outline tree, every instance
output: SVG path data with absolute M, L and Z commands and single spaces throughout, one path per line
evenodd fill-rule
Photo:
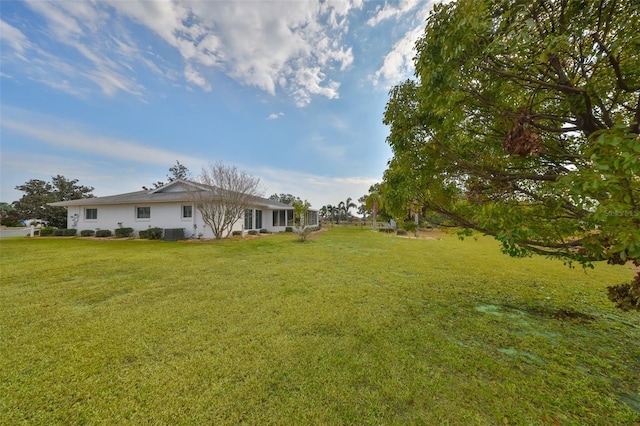
M 20 226 L 20 219 L 15 209 L 11 204 L 4 202 L 0 202 L 0 225 L 11 226 Z
M 200 213 L 206 226 L 209 226 L 216 239 L 225 238 L 229 236 L 235 223 L 242 218 L 245 210 L 250 207 L 252 201 L 257 197 L 261 196 L 259 189 L 260 180 L 244 172 L 240 171 L 235 167 L 228 166 L 221 163 L 209 164 L 209 169 L 203 168 L 202 173 L 198 178 L 198 184 L 196 188 L 191 189 L 190 193 L 196 207 Z
M 150 190 L 159 188 L 167 184 L 179 179 L 186 180 L 189 175 L 189 171 L 187 167 L 182 164 L 177 160 L 175 165 L 169 168 L 169 173 L 167 176 L 168 182 L 160 181 L 155 182 L 151 188 L 145 186 L 141 187 L 145 190 Z
M 291 194 L 283 194 L 285 193 L 277 194 L 275 193 L 269 197 L 270 200 L 277 201 L 286 204 L 292 205 L 296 201 L 302 201 L 300 198 Z
M 372 229 L 377 229 L 377 218 L 379 210 L 383 207 L 383 201 L 379 189 L 379 184 L 373 184 L 369 189 L 369 194 L 365 198 L 365 202 L 364 207 L 366 211 L 371 211 L 372 219 Z
M 335 219 L 339 224 L 339 214 L 340 210 L 339 210 L 338 206 L 334 206 L 330 204 L 326 205 L 326 210 L 331 219 L 329 220 L 333 221 Z
M 492 235 L 502 243 L 504 253 L 514 256 L 540 254 L 590 266 L 593 261 L 606 260 L 611 263 L 640 262 L 640 50 L 640 10 L 636 3 L 607 0 L 587 2 L 577 0 L 522 2 L 499 0 L 463 0 L 435 7 L 427 22 L 424 35 L 417 43 L 416 78 L 392 88 L 383 121 L 391 127 L 387 140 L 394 154 L 385 173 L 385 201 L 391 209 L 400 210 L 415 202 L 465 228 Z M 640 295 L 640 274 L 633 285 Z M 640 296 L 633 307 L 640 310 Z
M 307 200 L 301 201 L 300 199 L 296 199 L 293 203 L 294 211 L 294 220 L 296 231 L 299 241 L 302 242 L 306 241 L 312 229 L 306 223 L 308 211 L 311 205 Z
M 65 207 L 53 207 L 48 205 L 48 203 L 95 197 L 91 193 L 95 188 L 77 184 L 77 179 L 69 180 L 61 175 L 57 175 L 49 182 L 37 179 L 32 179 L 22 185 L 16 186 L 16 189 L 26 193 L 17 201 L 13 203 L 17 215 L 23 219 L 40 219 L 45 221 L 51 226 L 62 228 L 67 227 L 67 215 Z
M 348 197 L 344 202 L 341 201 L 338 205 L 339 212 L 338 213 L 338 217 L 342 215 L 344 215 L 345 220 L 349 220 L 350 216 L 350 209 L 352 208 L 356 208 L 357 206 L 356 204 L 352 202 L 352 198 Z M 339 219 L 338 218 L 338 223 L 339 223 Z

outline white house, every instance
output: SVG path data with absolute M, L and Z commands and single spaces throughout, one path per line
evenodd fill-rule
M 135 232 L 155 227 L 166 229 L 184 229 L 184 237 L 191 238 L 201 234 L 202 238 L 214 238 L 212 230 L 204 224 L 200 213 L 193 202 L 193 191 L 203 188 L 192 182 L 183 180 L 176 180 L 159 188 L 116 195 L 50 203 L 51 206 L 67 207 L 67 227 L 77 229 L 79 233 L 83 230 L 107 229 L 113 231 L 119 227 L 133 228 Z M 276 201 L 258 197 L 253 197 L 249 208 L 245 210 L 244 217 L 233 225 L 233 230 L 258 230 L 265 229 L 271 232 L 284 232 L 287 226 L 294 226 L 294 211 L 293 206 Z M 306 225 L 318 225 L 317 211 L 309 210 Z

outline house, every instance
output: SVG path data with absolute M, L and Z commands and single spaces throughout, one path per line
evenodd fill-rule
M 109 196 L 81 199 L 50 203 L 51 206 L 67 207 L 67 228 L 78 229 L 78 234 L 83 230 L 107 229 L 112 231 L 119 227 L 133 228 L 134 232 L 156 227 L 166 229 L 183 229 L 185 238 L 201 237 L 206 238 L 214 238 L 212 230 L 205 224 L 199 211 L 194 202 L 194 191 L 207 191 L 205 186 L 189 181 L 178 179 L 156 189 Z M 280 232 L 294 225 L 294 211 L 293 206 L 276 201 L 258 197 L 251 197 L 250 206 L 244 212 L 243 218 L 234 224 L 232 230 L 237 231 L 260 230 L 264 229 L 271 232 Z M 311 209 L 307 215 L 307 225 L 318 225 L 317 211 Z

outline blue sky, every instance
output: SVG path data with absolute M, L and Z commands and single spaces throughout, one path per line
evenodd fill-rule
M 413 75 L 414 42 L 422 32 L 433 3 L 422 0 L 387 2 L 353 0 L 293 1 L 264 1 L 234 0 L 181 1 L 113 0 L 87 1 L 2 1 L 0 5 L 1 173 L 0 201 L 13 202 L 23 194 L 14 188 L 32 178 L 47 180 L 58 173 L 92 187 L 96 196 L 135 191 L 165 178 L 170 167 L 180 160 L 196 177 L 209 163 L 221 161 L 260 178 L 264 195 L 287 192 L 309 200 L 315 208 L 364 195 L 371 184 L 380 181 L 392 153 L 385 142 L 388 130 L 381 122 L 390 87 Z

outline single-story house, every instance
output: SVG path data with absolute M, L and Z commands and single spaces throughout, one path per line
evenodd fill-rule
M 83 230 L 107 229 L 113 231 L 119 227 L 133 228 L 136 233 L 149 228 L 184 229 L 184 237 L 189 238 L 199 237 L 206 238 L 214 238 L 212 230 L 206 226 L 194 201 L 193 191 L 206 191 L 206 187 L 190 181 L 178 179 L 159 188 L 115 195 L 50 203 L 51 206 L 67 207 L 67 228 L 74 228 L 78 230 L 78 234 Z M 251 197 L 250 205 L 244 212 L 243 217 L 234 224 L 232 230 L 237 231 L 260 230 L 264 229 L 270 232 L 280 232 L 294 225 L 294 211 L 293 206 L 272 200 L 258 197 Z M 309 210 L 306 219 L 306 225 L 313 226 L 318 224 L 317 210 Z

